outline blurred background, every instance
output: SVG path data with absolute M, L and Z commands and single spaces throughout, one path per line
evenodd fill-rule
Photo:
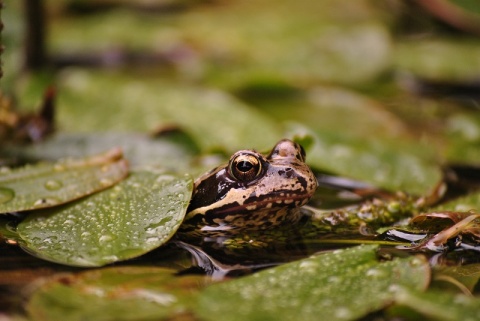
M 222 0 L 23 0 L 5 2 L 2 10 L 3 76 L 1 83 L 3 99 L 0 116 L 0 149 L 2 160 L 6 164 L 26 158 L 42 159 L 89 153 L 118 144 L 133 151 L 134 164 L 150 159 L 181 170 L 191 170 L 193 157 L 212 152 L 226 155 L 241 148 L 267 150 L 282 137 L 296 138 L 306 147 L 309 164 L 315 168 L 363 180 L 384 187 L 422 193 L 431 189 L 441 176 L 441 169 L 445 164 L 476 165 L 480 156 L 480 117 L 478 113 L 480 96 L 480 3 L 472 0 L 375 1 L 371 0 L 264 0 L 258 1 Z M 150 140 L 154 137 L 175 143 L 157 153 L 143 138 L 137 140 L 139 132 Z

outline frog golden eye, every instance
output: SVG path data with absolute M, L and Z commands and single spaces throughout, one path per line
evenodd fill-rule
M 250 154 L 240 154 L 233 157 L 230 162 L 229 169 L 230 175 L 236 179 L 240 181 L 246 182 L 251 181 L 258 177 L 261 172 L 262 168 L 262 164 L 258 157 L 254 155 Z

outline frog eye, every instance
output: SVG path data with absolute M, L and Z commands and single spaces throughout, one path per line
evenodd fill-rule
M 231 176 L 240 181 L 245 182 L 251 181 L 259 176 L 261 172 L 262 168 L 262 164 L 260 160 L 256 155 L 250 154 L 241 154 L 233 156 L 231 160 L 229 166 L 229 171 Z

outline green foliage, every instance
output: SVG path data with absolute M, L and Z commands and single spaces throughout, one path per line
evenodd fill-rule
M 375 257 L 375 246 L 361 246 L 350 249 L 324 254 L 257 273 L 251 276 L 229 282 L 211 286 L 201 295 L 199 309 L 201 317 L 207 320 L 266 320 L 354 320 L 380 309 L 394 301 L 396 291 L 400 286 L 421 290 L 427 286 L 429 278 L 429 268 L 427 262 L 420 258 L 398 259 L 380 264 Z M 233 312 L 231 306 L 236 306 Z
M 95 132 L 107 130 L 114 131 L 152 131 L 156 129 L 169 129 L 173 127 L 185 130 L 203 151 L 224 150 L 231 152 L 244 148 L 268 149 L 282 137 L 277 124 L 263 114 L 222 91 L 196 87 L 171 84 L 163 81 L 153 80 L 145 81 L 137 80 L 128 75 L 117 73 L 92 72 L 76 70 L 72 70 L 63 75 L 60 103 L 70 107 L 60 113 L 60 124 L 70 131 L 91 131 Z M 113 91 L 119 91 L 113 96 L 104 93 Z M 98 106 L 103 106 L 99 111 Z
M 440 291 L 430 291 L 422 293 L 421 292 L 404 289 L 402 289 L 397 292 L 396 299 L 399 304 L 404 305 L 412 309 L 433 320 L 448 321 L 458 321 L 456 320 L 473 321 L 478 320 L 480 315 L 480 299 L 462 294 L 456 294 Z
M 35 320 L 66 320 L 70 321 L 91 320 L 133 320 L 162 320 L 178 316 L 187 315 L 189 309 L 194 301 L 196 292 L 203 286 L 209 282 L 205 277 L 195 276 L 175 277 L 174 271 L 163 268 L 147 267 L 124 267 L 89 271 L 73 275 L 59 277 L 51 280 L 37 289 L 31 297 L 27 306 L 28 314 Z
M 61 318 L 65 320 L 142 320 L 174 318 L 187 315 L 200 317 L 204 320 L 296 320 L 315 320 L 319 319 L 338 320 L 354 320 L 395 302 L 398 293 L 404 294 L 406 289 L 413 291 L 421 291 L 428 285 L 430 269 L 426 261 L 419 257 L 414 257 L 383 262 L 378 261 L 375 254 L 376 246 L 360 246 L 354 248 L 327 253 L 257 273 L 257 274 L 228 282 L 213 285 L 207 278 L 196 276 L 174 276 L 173 271 L 159 268 L 135 267 L 110 268 L 54 278 L 43 284 L 34 291 L 27 305 L 29 316 L 36 320 L 49 320 Z
M 92 155 L 107 150 L 115 148 L 121 148 L 125 157 L 128 161 L 129 166 L 134 169 L 145 167 L 158 167 L 172 171 L 181 172 L 190 172 L 193 165 L 193 159 L 198 153 L 196 145 L 185 135 L 179 135 L 170 139 L 165 137 L 154 138 L 147 134 L 131 132 L 111 132 L 77 133 L 65 133 L 61 132 L 56 134 L 47 140 L 28 146 L 10 146 L 5 149 L 8 154 L 21 159 L 30 160 L 34 160 L 39 159 L 53 161 L 67 157 L 73 157 L 80 158 L 86 155 Z
M 416 146 L 411 144 L 397 145 L 392 140 L 382 136 L 376 139 L 368 140 L 361 138 L 353 138 L 343 139 L 331 133 L 320 135 L 301 125 L 295 124 L 290 129 L 291 135 L 301 142 L 308 141 L 306 148 L 307 154 L 307 162 L 314 168 L 337 173 L 370 183 L 373 185 L 393 190 L 403 190 L 413 194 L 426 195 L 441 179 L 441 169 L 427 157 L 415 153 Z
M 161 246 L 172 237 L 183 220 L 192 190 L 192 182 L 189 177 L 148 171 L 139 171 L 131 174 L 126 180 L 107 190 L 68 204 L 31 215 L 19 224 L 17 229 L 22 247 L 31 253 L 44 259 L 63 264 L 77 266 L 99 266 L 139 256 Z
M 128 175 L 128 163 L 122 156 L 121 150 L 114 149 L 107 153 L 84 159 L 73 160 L 66 159 L 53 164 L 44 164 L 32 165 L 13 170 L 5 168 L 0 175 L 0 213 L 16 212 L 49 207 L 65 203 L 99 191 L 115 184 Z

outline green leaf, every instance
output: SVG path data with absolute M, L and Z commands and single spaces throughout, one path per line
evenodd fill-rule
M 70 321 L 93 320 L 136 320 L 164 320 L 171 317 L 187 314 L 189 307 L 194 300 L 199 289 L 209 282 L 202 276 L 186 276 L 178 277 L 174 275 L 174 271 L 165 268 L 143 267 L 123 267 L 97 270 L 80 273 L 76 275 L 60 276 L 45 283 L 36 290 L 30 298 L 26 308 L 30 317 L 35 320 L 66 320 Z
M 220 149 L 230 152 L 245 148 L 269 149 L 282 137 L 276 123 L 257 110 L 245 104 L 223 91 L 168 83 L 157 79 L 133 79 L 130 74 L 80 71 L 73 68 L 63 75 L 59 99 L 59 104 L 67 106 L 59 117 L 59 123 L 70 131 L 149 131 L 177 126 L 189 134 L 203 152 Z M 105 92 L 116 92 L 116 95 L 105 95 Z M 103 106 L 102 110 L 96 107 Z
M 274 97 L 262 102 L 262 110 L 266 110 L 273 117 L 282 121 L 294 121 L 305 125 L 319 133 L 334 133 L 342 137 L 356 137 L 392 139 L 412 141 L 411 131 L 401 119 L 383 106 L 380 102 L 353 90 L 336 86 L 318 85 L 313 88 L 294 94 L 287 98 L 283 97 L 278 98 Z
M 437 285 L 441 285 L 441 283 L 448 283 L 456 287 L 459 287 L 468 291 L 473 292 L 476 285 L 480 279 L 480 263 L 472 264 L 454 266 L 438 266 L 434 269 L 434 273 L 433 278 Z
M 434 320 L 443 321 L 456 321 L 460 320 L 465 321 L 475 321 L 479 320 L 480 314 L 480 298 L 467 296 L 462 294 L 455 294 L 443 291 L 435 291 L 431 290 L 427 292 L 423 293 L 410 289 L 399 288 L 397 292 L 395 299 L 399 304 L 404 305 Z
M 83 159 L 72 159 L 62 160 L 52 164 L 43 164 L 31 165 L 17 169 L 5 169 L 0 172 L 0 213 L 15 212 L 49 207 L 65 203 L 93 193 L 111 186 L 124 178 L 128 173 L 128 164 L 119 149 L 114 149 L 106 153 Z
M 354 320 L 380 309 L 392 303 L 396 289 L 400 286 L 421 290 L 428 285 L 430 270 L 428 264 L 424 259 L 417 257 L 398 259 L 382 263 L 378 262 L 375 255 L 376 246 L 361 246 L 327 253 L 260 272 L 253 275 L 232 281 L 210 286 L 201 294 L 198 309 L 200 316 L 206 320 L 222 320 L 226 321 L 253 320 Z
M 310 166 L 337 174 L 368 182 L 376 186 L 392 190 L 402 190 L 412 194 L 424 195 L 429 191 L 440 181 L 442 174 L 439 166 L 429 159 L 428 155 L 423 155 L 418 150 L 420 146 L 405 145 L 401 143 L 393 144 L 392 140 L 372 139 L 368 141 L 364 138 L 344 137 L 331 133 L 318 134 L 301 125 L 293 124 L 290 130 L 290 135 L 301 142 L 307 139 L 310 148 L 306 148 L 307 162 Z
M 435 207 L 434 211 L 449 211 L 466 212 L 470 211 L 479 212 L 480 210 L 480 192 L 474 192 L 467 195 L 453 200 Z
M 183 220 L 192 190 L 192 182 L 190 177 L 146 171 L 133 172 L 125 181 L 109 189 L 86 198 L 58 207 L 34 213 L 19 224 L 17 230 L 21 238 L 21 246 L 29 252 L 44 259 L 59 263 L 76 266 L 98 266 L 139 256 L 162 245 L 172 237 Z
M 480 43 L 474 38 L 452 37 L 451 39 L 438 37 L 434 35 L 427 38 L 423 38 L 422 41 L 410 40 L 399 42 L 397 44 L 394 58 L 396 69 L 408 72 L 420 77 L 434 80 L 457 81 L 469 81 L 476 78 L 480 70 Z
M 102 132 L 95 133 L 58 133 L 46 140 L 41 142 L 26 146 L 9 146 L 2 151 L 7 157 L 11 157 L 30 160 L 31 159 L 54 160 L 65 157 L 80 157 L 97 153 L 115 147 L 120 147 L 122 150 L 131 167 L 135 169 L 144 166 L 160 166 L 165 169 L 177 172 L 186 171 L 191 167 L 191 162 L 196 151 L 195 147 L 186 146 L 188 143 L 183 142 L 179 143 L 162 138 L 153 138 L 146 134 L 136 133 Z
M 374 19 L 380 16 L 376 6 L 366 1 L 358 1 L 354 8 L 349 0 L 325 0 L 318 2 L 303 0 L 294 3 L 287 0 L 268 0 L 261 3 L 231 2 L 226 6 L 207 6 L 202 10 L 186 10 L 174 15 L 164 15 L 160 22 L 157 17 L 124 10 L 114 10 L 80 18 L 52 19 L 50 44 L 54 52 L 83 52 L 96 53 L 120 48 L 143 52 L 154 52 L 164 58 L 164 63 L 170 64 L 180 77 L 212 83 L 221 88 L 243 86 L 248 82 L 264 78 L 286 80 L 295 85 L 305 83 L 334 82 L 362 84 L 376 77 L 389 66 L 392 46 L 387 28 Z M 132 32 L 126 32 L 120 28 L 113 28 L 120 24 L 130 26 Z M 161 96 L 162 87 L 157 87 L 157 93 Z M 115 94 L 123 94 L 117 89 Z M 142 73 L 138 80 L 147 73 Z
M 451 115 L 445 122 L 444 134 L 447 145 L 445 151 L 446 157 L 450 162 L 460 164 L 479 164 L 480 154 L 479 150 L 480 142 L 480 118 L 477 112 L 464 112 Z

